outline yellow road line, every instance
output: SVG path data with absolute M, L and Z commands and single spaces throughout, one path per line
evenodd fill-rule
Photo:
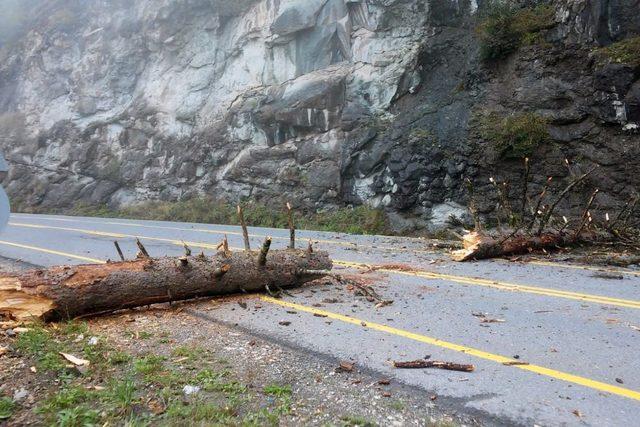
M 0 241 L 0 244 L 3 245 L 21 248 L 40 252 L 57 255 L 69 258 L 76 259 L 93 263 L 105 263 L 105 261 L 98 259 L 76 255 L 64 252 L 49 249 L 27 245 L 20 244 L 6 241 Z
M 501 364 L 518 361 L 511 358 L 487 352 L 477 349 L 445 341 L 404 330 L 377 323 L 371 322 L 348 316 L 265 296 L 260 296 L 262 301 L 305 312 L 319 315 L 328 318 L 359 326 L 364 322 L 367 328 L 378 331 L 398 336 L 419 342 L 455 351 Z M 633 390 L 593 380 L 583 377 L 533 364 L 527 365 L 515 365 L 511 367 L 539 374 L 548 377 L 583 386 L 599 391 L 605 392 L 640 401 L 640 392 Z
M 45 217 L 41 219 L 53 221 L 74 222 L 80 222 L 94 224 L 99 224 L 118 225 L 143 228 L 193 232 L 200 232 L 221 235 L 235 235 L 242 236 L 241 232 L 215 230 L 199 228 L 190 228 L 167 226 L 150 225 L 121 221 L 93 221 L 89 220 Z M 350 242 L 345 242 L 332 239 L 314 239 L 309 240 L 321 243 L 356 248 L 363 248 L 378 249 L 388 251 L 400 252 L 437 253 L 433 250 L 400 248 L 386 246 L 358 244 Z M 254 234 L 250 233 L 249 237 L 266 238 L 267 234 Z M 271 236 L 273 240 L 284 240 L 289 241 L 289 237 Z M 416 238 L 404 238 L 408 239 L 419 240 Z M 300 240 L 307 240 L 305 237 Z
M 381 268 L 376 271 L 425 278 L 443 280 L 456 283 L 481 286 L 502 290 L 520 292 L 600 304 L 640 309 L 640 301 L 612 298 L 604 296 L 557 290 L 555 289 L 522 285 L 486 279 L 482 279 L 423 271 L 403 271 Z M 140 238 L 145 240 L 165 242 L 180 246 L 184 245 L 182 240 L 105 232 L 68 227 L 62 227 L 10 222 L 10 225 L 38 229 L 52 229 L 66 231 L 70 231 L 103 237 L 120 238 Z M 334 260 L 335 265 L 365 269 L 370 269 L 374 265 L 338 260 Z M 185 241 L 188 246 L 215 250 L 218 245 L 199 242 Z M 235 250 L 241 250 L 241 248 L 231 248 Z
M 541 287 L 536 287 L 486 279 L 473 278 L 465 276 L 461 276 L 438 273 L 419 270 L 413 271 L 405 271 L 392 269 L 378 268 L 376 271 L 410 276 L 449 281 L 458 283 L 476 285 L 503 290 L 514 291 L 570 299 L 595 303 L 613 305 L 631 308 L 640 308 L 640 301 L 607 297 L 598 295 L 573 292 Z M 370 269 L 372 265 L 338 260 L 333 260 L 334 264 L 349 267 L 364 269 Z
M 625 270 L 621 269 L 613 268 L 609 268 L 605 266 L 599 267 L 594 267 L 585 265 L 573 264 L 565 264 L 556 262 L 546 261 L 539 261 L 535 260 L 531 261 L 526 261 L 526 260 L 522 262 L 525 264 L 531 264 L 543 266 L 557 267 L 562 268 L 577 269 L 600 272 L 605 272 L 623 274 L 627 274 L 636 276 L 640 276 L 640 271 Z

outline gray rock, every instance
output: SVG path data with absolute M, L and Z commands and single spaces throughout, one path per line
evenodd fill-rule
M 482 139 L 477 116 L 491 110 L 503 115 L 531 112 L 547 118 L 552 141 L 531 152 L 533 190 L 550 175 L 563 179 L 565 157 L 582 170 L 597 162 L 603 166 L 560 210 L 579 213 L 594 184 L 605 183 L 610 190 L 598 209 L 616 211 L 640 186 L 640 146 L 640 71 L 629 64 L 598 65 L 593 59 L 594 49 L 639 33 L 637 2 L 593 0 L 553 1 L 558 23 L 542 35 L 546 43 L 527 45 L 498 64 L 481 63 L 476 29 L 479 11 L 487 2 L 407 0 L 193 0 L 182 2 L 140 0 L 131 4 L 89 0 L 78 3 L 65 26 L 33 20 L 13 43 L 2 47 L 0 66 L 0 147 L 11 167 L 3 183 L 11 197 L 32 208 L 68 208 L 79 202 L 123 206 L 147 200 L 172 200 L 191 195 L 216 195 L 234 202 L 247 197 L 274 204 L 295 199 L 307 210 L 364 203 L 388 210 L 401 230 L 423 226 L 424 208 L 434 210 L 439 228 L 449 211 L 462 208 L 469 202 L 463 179 L 473 180 L 482 212 L 487 215 L 496 207 L 497 197 L 487 178 L 509 181 L 512 200 L 521 197 L 521 161 L 498 158 L 491 143 Z

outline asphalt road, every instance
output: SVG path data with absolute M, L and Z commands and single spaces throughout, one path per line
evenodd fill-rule
M 352 360 L 360 367 L 424 390 L 425 402 L 434 394 L 441 400 L 454 403 L 458 410 L 484 417 L 488 424 L 557 425 L 636 425 L 640 416 L 640 271 L 620 269 L 604 272 L 599 268 L 555 263 L 491 261 L 472 263 L 454 263 L 420 239 L 395 238 L 298 231 L 298 242 L 315 241 L 315 247 L 330 251 L 338 273 L 359 275 L 370 282 L 382 296 L 395 302 L 381 309 L 333 284 L 299 290 L 279 300 L 263 296 L 245 296 L 246 310 L 234 302 L 213 304 L 207 309 L 192 310 L 194 316 L 228 323 L 295 346 L 343 360 Z M 212 252 L 226 232 L 232 247 L 243 247 L 239 227 L 180 223 L 15 214 L 0 239 L 0 255 L 38 265 L 96 262 L 117 258 L 112 241 L 117 239 L 129 257 L 135 254 L 134 238 L 139 237 L 152 255 L 181 255 L 183 240 L 194 249 Z M 391 368 L 390 361 L 421 359 L 428 354 L 432 359 L 475 364 L 476 372 L 464 373 L 432 369 L 404 370 Z M 257 247 L 267 234 L 274 237 L 273 247 L 284 247 L 288 241 L 288 230 L 250 228 L 252 246 Z M 366 272 L 370 265 L 407 264 L 413 271 L 378 270 Z M 501 322 L 484 323 L 479 313 Z

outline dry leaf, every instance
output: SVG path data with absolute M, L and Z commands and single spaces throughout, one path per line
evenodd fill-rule
M 66 360 L 72 363 L 77 366 L 87 366 L 91 363 L 88 360 L 82 359 L 70 354 L 61 352 L 59 354 L 63 356 Z

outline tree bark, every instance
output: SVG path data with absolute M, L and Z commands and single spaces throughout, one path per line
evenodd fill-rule
M 267 285 L 292 288 L 326 275 L 333 266 L 327 252 L 310 252 L 298 250 L 274 250 L 269 252 L 264 265 L 259 262 L 260 253 L 255 252 L 219 253 L 215 256 L 187 256 L 176 258 L 153 258 L 141 257 L 136 260 L 93 265 L 59 266 L 0 277 L 0 314 L 15 320 L 39 319 L 47 321 L 82 316 L 159 303 L 243 292 L 263 291 Z
M 573 233 L 559 232 L 546 232 L 539 235 L 519 234 L 515 234 L 512 236 L 500 236 L 496 237 L 481 233 L 473 232 L 464 236 L 463 241 L 463 249 L 452 252 L 452 258 L 456 261 L 464 261 L 494 258 L 504 256 L 522 254 L 535 250 L 548 249 L 574 244 L 579 241 Z

